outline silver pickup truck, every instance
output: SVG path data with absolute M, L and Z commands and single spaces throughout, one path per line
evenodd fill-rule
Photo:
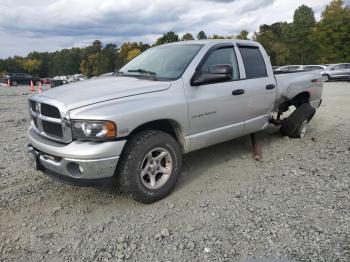
M 152 203 L 167 196 L 175 186 L 181 172 L 183 154 L 218 143 L 260 131 L 268 127 L 269 123 L 281 125 L 280 131 L 284 136 L 295 137 L 304 137 L 308 123 L 321 103 L 322 83 L 320 73 L 301 72 L 274 75 L 269 58 L 262 46 L 258 42 L 239 40 L 206 40 L 180 42 L 157 46 L 146 51 L 131 61 L 113 76 L 103 76 L 86 81 L 73 83 L 34 95 L 29 100 L 29 108 L 31 123 L 27 133 L 28 139 L 28 152 L 37 168 L 46 174 L 65 183 L 83 186 L 95 186 L 109 184 L 115 184 L 136 200 L 145 203 Z M 290 107 L 297 108 L 287 117 L 281 117 Z

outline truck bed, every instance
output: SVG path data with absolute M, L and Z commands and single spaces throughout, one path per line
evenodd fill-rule
M 284 102 L 293 98 L 298 94 L 305 92 L 309 93 L 310 97 L 310 101 L 319 100 L 321 96 L 322 92 L 322 88 L 318 88 L 321 83 L 322 86 L 322 77 L 319 71 L 296 71 L 287 73 L 278 74 L 280 73 L 275 74 L 276 83 L 278 88 L 278 92 L 275 106 L 277 106 Z

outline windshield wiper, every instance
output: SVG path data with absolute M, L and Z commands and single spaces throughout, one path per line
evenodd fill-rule
M 131 69 L 127 71 L 130 72 L 137 72 L 141 74 L 147 74 L 155 76 L 157 74 L 154 72 L 143 69 Z

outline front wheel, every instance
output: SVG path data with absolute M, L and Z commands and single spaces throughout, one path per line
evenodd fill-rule
M 118 164 L 118 179 L 121 190 L 127 193 L 135 200 L 146 204 L 155 202 L 169 195 L 175 186 L 181 172 L 182 164 L 182 153 L 178 142 L 170 135 L 164 132 L 156 130 L 146 130 L 138 133 L 133 136 L 127 144 L 125 149 Z
M 330 76 L 326 74 L 324 75 L 322 75 L 322 79 L 324 82 L 328 82 L 330 80 Z

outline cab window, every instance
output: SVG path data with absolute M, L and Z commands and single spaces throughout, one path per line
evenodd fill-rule
M 239 46 L 239 48 L 243 61 L 246 73 L 246 78 L 254 78 L 267 77 L 267 72 L 266 67 L 263 56 L 262 55 L 258 47 L 256 46 L 246 46 L 242 45 L 244 46 Z
M 220 48 L 213 51 L 210 54 L 202 65 L 200 69 L 201 73 L 210 73 L 210 70 L 211 66 L 218 65 L 231 65 L 233 70 L 232 75 L 232 80 L 236 80 L 239 79 L 239 73 L 238 66 L 235 53 L 233 47 L 223 47 L 225 48 Z

